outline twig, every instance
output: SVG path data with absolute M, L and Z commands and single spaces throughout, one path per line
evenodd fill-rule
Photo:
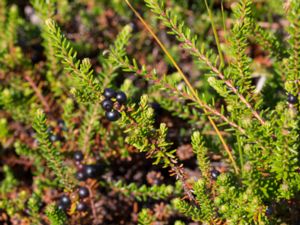
M 240 94 L 233 84 L 232 81 L 225 79 L 225 77 L 222 73 L 217 67 L 213 66 L 209 59 L 204 55 L 203 55 L 195 45 L 181 33 L 180 34 L 178 27 L 174 25 L 176 24 L 171 23 L 170 19 L 164 14 L 165 18 L 173 25 L 172 29 L 173 29 L 177 32 L 179 37 L 184 40 L 184 44 L 188 46 L 191 50 L 194 56 L 195 55 L 201 61 L 203 61 L 219 78 L 223 80 L 228 87 L 232 90 L 247 107 L 249 109 L 250 109 L 254 117 L 256 117 L 259 122 L 264 126 L 265 122 L 260 116 L 257 111 L 255 111 L 251 105 L 242 94 Z
M 139 19 L 152 36 L 156 41 L 161 48 L 172 63 L 185 82 L 195 99 L 198 103 L 203 109 L 205 113 L 207 113 L 207 109 L 203 106 L 203 104 L 195 90 L 183 72 L 174 59 L 168 51 L 165 46 L 160 40 L 150 27 L 146 22 L 134 8 L 130 3 L 128 0 L 124 0 L 127 4 Z M 208 116 L 209 121 L 215 130 L 221 142 L 231 161 L 233 166 L 236 173 L 239 173 L 239 170 L 230 150 L 219 130 L 216 125 L 212 118 Z
M 205 3 L 206 7 L 210 20 L 212 27 L 212 28 L 214 35 L 218 51 L 220 59 L 220 66 L 223 67 L 225 66 L 225 62 L 221 47 L 219 39 L 215 25 L 213 18 L 213 16 L 211 10 L 208 5 L 207 0 L 205 0 Z
M 27 171 L 33 164 L 32 160 L 29 160 L 22 158 L 11 157 L 11 158 L 4 159 L 4 163 L 7 164 L 9 164 L 13 166 L 14 165 L 18 165 L 16 164 L 23 165 L 26 169 Z
M 50 111 L 50 107 L 46 100 L 42 94 L 40 90 L 36 85 L 35 83 L 29 75 L 25 75 L 24 79 L 28 82 L 35 92 L 37 96 L 42 104 L 44 108 L 45 112 L 49 112 Z
M 93 108 L 94 106 L 93 111 L 90 121 L 88 122 L 88 126 L 85 132 L 85 133 L 83 141 L 82 152 L 85 153 L 86 153 L 87 149 L 87 147 L 90 147 L 89 143 L 90 137 L 90 133 L 92 132 L 93 126 L 95 122 L 96 118 L 97 120 L 97 115 L 99 104 L 97 103 L 93 106 Z
M 88 191 L 89 189 L 90 197 L 91 198 L 89 198 L 92 211 L 94 220 L 93 219 L 93 224 L 97 224 L 96 222 L 97 214 L 95 206 L 93 199 L 94 197 L 92 187 L 97 183 L 92 183 L 91 185 L 87 185 Z
M 176 179 L 180 180 L 182 183 L 184 191 L 187 196 L 191 202 L 193 202 L 198 205 L 199 204 L 195 198 L 193 194 L 193 191 L 189 184 L 186 182 L 186 178 L 187 176 L 183 170 L 182 165 L 177 165 L 177 162 L 173 162 L 173 166 L 171 166 L 171 171 L 176 175 Z

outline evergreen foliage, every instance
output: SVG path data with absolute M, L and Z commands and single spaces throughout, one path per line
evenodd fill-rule
M 49 220 L 51 225 L 65 225 L 67 221 L 67 220 L 66 216 L 62 210 L 58 209 L 56 205 L 49 205 L 46 210 L 46 214 Z
M 143 186 L 139 187 L 134 183 L 128 184 L 130 185 L 125 185 L 120 181 L 111 185 L 115 188 L 117 192 L 118 191 L 127 196 L 132 196 L 138 200 L 141 201 L 147 201 L 149 197 L 157 200 L 158 199 L 165 199 L 173 195 L 178 194 L 181 192 L 180 188 L 181 184 L 176 184 L 178 191 L 174 186 L 170 185 L 154 185 L 150 187 L 145 186 L 147 185 L 141 185 Z
M 36 117 L 34 119 L 33 123 L 33 127 L 35 130 L 37 135 L 37 139 L 39 146 L 40 154 L 47 162 L 48 167 L 53 170 L 58 179 L 58 181 L 61 185 L 61 187 L 64 187 L 67 191 L 71 191 L 74 188 L 75 182 L 72 178 L 72 176 L 69 169 L 66 168 L 63 164 L 63 158 L 60 152 L 54 147 L 49 138 L 48 128 L 46 124 L 46 117 L 44 113 L 40 110 L 39 109 L 36 113 Z
M 0 223 L 45 224 L 59 225 L 70 224 L 174 224 L 179 225 L 194 222 L 201 224 L 295 224 L 299 221 L 300 163 L 299 115 L 300 105 L 300 0 L 277 1 L 269 0 L 207 1 L 174 1 L 148 0 L 140 1 L 31 0 L 24 10 L 22 4 L 1 0 L 0 9 Z M 89 194 L 81 196 L 77 187 L 83 187 Z M 74 160 L 74 153 L 82 154 L 79 160 Z

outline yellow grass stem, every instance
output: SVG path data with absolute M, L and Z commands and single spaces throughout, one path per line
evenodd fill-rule
M 203 106 L 203 104 L 195 90 L 183 72 L 169 52 L 164 45 L 157 36 L 148 24 L 135 9 L 128 0 L 125 0 L 125 1 L 129 7 L 134 13 L 149 32 L 161 48 L 172 63 L 185 82 L 189 89 L 192 94 L 197 101 L 199 105 L 203 108 L 204 112 L 207 113 L 207 111 Z M 231 152 L 223 137 L 220 132 L 212 118 L 208 116 L 209 121 L 216 132 L 220 140 L 230 159 L 236 173 L 239 173 L 239 170 Z

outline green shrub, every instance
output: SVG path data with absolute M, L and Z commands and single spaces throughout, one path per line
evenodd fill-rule
M 31 0 L 26 4 L 1 0 L 0 5 L 0 154 L 1 160 L 0 223 L 59 224 L 187 224 L 194 221 L 198 224 L 295 224 L 299 223 L 300 163 L 299 159 L 300 41 L 300 4 L 298 0 L 281 1 L 273 0 L 160 1 L 156 0 L 134 1 L 133 5 L 127 0 L 102 1 L 90 0 Z

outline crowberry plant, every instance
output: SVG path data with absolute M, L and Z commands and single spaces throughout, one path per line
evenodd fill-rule
M 82 152 L 78 151 L 77 151 L 75 152 L 74 153 L 74 160 L 78 162 L 82 161 L 84 158 L 84 156 Z
M 84 168 L 84 173 L 85 173 L 87 177 L 92 178 L 94 178 L 97 174 L 99 171 L 97 171 L 97 169 L 96 165 L 85 165 Z
M 116 97 L 115 97 L 118 102 L 118 103 L 122 104 L 126 103 L 127 99 L 127 97 L 125 93 L 121 91 L 116 93 Z
M 106 112 L 106 118 L 110 121 L 117 121 L 120 117 L 120 113 L 116 110 L 113 110 Z
M 218 170 L 214 169 L 211 171 L 211 176 L 213 180 L 216 180 L 220 174 L 220 172 Z
M 113 105 L 114 105 L 112 101 L 109 99 L 105 99 L 101 104 L 104 110 L 107 111 L 111 111 L 113 109 Z
M 84 187 L 80 187 L 78 190 L 79 197 L 84 198 L 88 197 L 89 196 L 89 192 L 88 188 Z
M 76 207 L 77 210 L 81 212 L 87 211 L 88 208 L 86 204 L 82 202 L 79 202 Z
M 296 104 L 298 101 L 297 97 L 291 94 L 288 94 L 288 102 L 292 104 Z
M 112 88 L 106 88 L 104 91 L 103 95 L 108 99 L 114 98 L 116 95 L 115 89 L 114 91 Z
M 297 224 L 300 220 L 300 159 L 299 155 L 300 91 L 300 0 L 210 0 L 194 1 L 172 0 L 101 1 L 91 0 L 44 0 L 14 1 L 0 0 L 0 224 L 40 224 L 63 225 L 137 224 L 142 225 L 165 224 L 222 224 L 226 225 L 247 224 Z
M 69 197 L 65 195 L 64 195 L 60 198 L 59 202 L 59 206 L 61 206 L 65 209 L 68 209 L 70 207 L 71 203 L 71 201 Z
M 78 171 L 76 174 L 76 179 L 79 181 L 85 181 L 87 178 L 87 176 L 85 172 L 83 171 Z

